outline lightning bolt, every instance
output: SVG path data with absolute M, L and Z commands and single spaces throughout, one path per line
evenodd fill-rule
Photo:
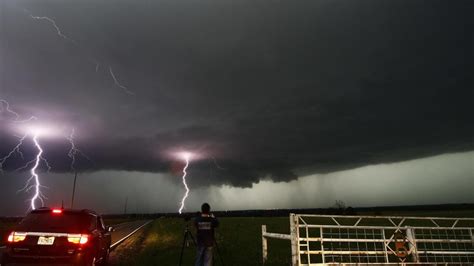
M 189 155 L 185 155 L 184 158 L 186 162 L 186 164 L 184 168 L 183 169 L 183 174 L 182 179 L 184 186 L 186 190 L 185 194 L 182 199 L 181 201 L 181 205 L 179 210 L 179 214 L 181 214 L 184 207 L 185 201 L 188 196 L 189 192 L 190 191 L 186 182 L 187 171 L 186 173 L 186 171 L 189 165 Z
M 134 93 L 132 92 L 126 87 L 119 83 L 115 76 L 114 71 L 113 73 L 112 67 L 109 66 L 109 72 L 114 81 L 115 85 L 123 89 L 127 94 L 134 95 Z
M 36 207 L 35 201 L 38 199 L 42 202 L 42 206 L 44 203 L 42 195 L 40 189 L 41 185 L 39 180 L 39 176 L 37 172 L 36 171 L 39 165 L 41 160 L 43 159 L 42 156 L 43 150 L 39 143 L 37 134 L 35 134 L 33 138 L 33 141 L 35 145 L 38 150 L 36 157 L 34 166 L 31 168 L 30 172 L 32 177 L 29 179 L 34 179 L 35 185 L 34 183 L 35 192 L 34 196 L 31 199 L 31 209 L 35 211 Z
M 34 133 L 33 140 L 34 144 L 38 151 L 34 159 L 28 162 L 22 167 L 16 170 L 23 170 L 27 168 L 34 163 L 33 167 L 30 170 L 31 177 L 27 181 L 24 188 L 18 190 L 27 192 L 32 189 L 34 189 L 34 194 L 30 201 L 30 207 L 33 211 L 36 207 L 36 201 L 40 200 L 42 205 L 44 205 L 44 196 L 40 189 L 43 187 L 40 182 L 40 178 L 37 172 L 39 166 L 42 162 L 47 168 L 47 172 L 51 171 L 51 167 L 48 161 L 42 156 L 43 152 L 43 148 L 41 146 L 39 141 L 39 137 L 38 133 Z M 79 150 L 75 144 L 74 139 L 75 130 L 73 128 L 70 135 L 65 137 L 70 142 L 71 146 L 67 156 L 71 158 L 71 170 L 75 172 L 76 155 L 80 154 L 82 156 L 89 160 L 91 160 L 80 150 Z M 16 149 L 18 150 L 22 143 L 18 144 Z M 26 134 L 22 139 L 22 142 L 27 136 Z
M 27 136 L 27 134 L 26 134 L 22 137 L 21 137 L 18 143 L 7 155 L 0 159 L 0 173 L 3 173 L 4 171 L 3 166 L 5 162 L 15 154 L 19 154 L 23 160 L 24 157 L 23 154 L 20 149 L 20 148 L 23 144 L 23 142 Z
M 33 14 L 27 10 L 25 9 L 24 11 L 28 13 L 30 17 L 31 18 L 37 20 L 44 20 L 48 22 L 55 28 L 57 35 L 66 40 L 71 42 L 76 45 L 77 45 L 77 42 L 67 36 L 63 34 L 61 30 L 54 20 L 49 17 L 43 16 L 33 16 Z
M 50 23 L 54 28 L 55 29 L 58 36 L 72 43 L 77 47 L 79 48 L 79 44 L 76 41 L 69 37 L 64 34 L 63 33 L 58 25 L 55 20 L 49 17 L 45 16 L 34 16 L 31 12 L 26 9 L 23 10 L 28 14 L 31 19 L 40 20 L 44 20 Z M 126 93 L 130 95 L 136 95 L 126 87 L 119 82 L 118 81 L 113 71 L 111 66 L 109 66 L 109 73 L 113 80 L 115 85 L 116 86 L 120 88 Z M 97 73 L 99 72 L 100 62 L 93 57 L 90 57 L 95 64 L 95 72 Z
M 18 120 L 20 117 L 20 115 L 16 112 L 11 109 L 10 106 L 9 102 L 3 99 L 0 99 L 0 103 L 1 103 L 0 107 L 0 111 L 3 113 L 5 113 L 13 115 L 15 117 L 14 120 Z
M 28 180 L 24 189 L 22 190 L 29 191 L 30 189 L 34 189 L 34 194 L 30 201 L 30 208 L 35 211 L 36 207 L 36 202 L 37 200 L 41 201 L 41 206 L 44 206 L 44 196 L 40 189 L 45 186 L 41 185 L 39 176 L 37 172 L 39 166 L 41 162 L 44 162 L 48 168 L 48 172 L 51 168 L 47 160 L 42 157 L 43 153 L 43 149 L 39 142 L 39 138 L 38 134 L 33 135 L 33 140 L 35 147 L 39 150 L 35 157 L 33 166 L 30 170 L 31 177 Z M 34 181 L 34 185 L 29 184 Z
M 21 116 L 16 112 L 11 109 L 10 106 L 9 102 L 3 99 L 0 99 L 1 106 L 0 110 L 2 113 L 6 113 L 11 115 L 14 117 L 12 122 L 15 123 L 22 123 L 37 119 L 34 115 L 29 118 L 24 120 L 20 120 Z M 23 135 L 25 136 L 19 137 L 19 141 L 17 145 L 5 156 L 0 159 L 0 173 L 3 173 L 4 171 L 3 167 L 5 162 L 15 154 L 19 154 L 23 160 L 24 158 L 23 154 L 20 149 L 22 145 L 28 134 Z
M 9 114 L 14 117 L 13 120 L 14 123 L 23 123 L 28 122 L 32 120 L 36 120 L 37 118 L 34 116 L 32 116 L 26 119 L 22 120 L 20 119 L 21 117 L 19 114 L 11 109 L 10 106 L 9 102 L 3 99 L 0 99 L 0 103 L 1 103 L 0 107 L 0 111 L 3 113 L 5 113 Z
M 35 146 L 38 151 L 35 156 L 34 159 L 28 162 L 22 167 L 16 170 L 22 170 L 28 168 L 33 162 L 34 164 L 30 171 L 31 176 L 30 177 L 23 188 L 18 191 L 23 191 L 27 192 L 34 188 L 34 193 L 33 197 L 29 200 L 30 202 L 30 207 L 32 210 L 36 209 L 36 202 L 37 200 L 41 201 L 42 206 L 44 206 L 44 201 L 45 197 L 41 191 L 42 186 L 40 182 L 40 178 L 37 170 L 42 162 L 47 168 L 47 172 L 49 172 L 51 168 L 49 163 L 43 156 L 43 149 L 39 142 L 39 134 L 35 133 L 32 139 Z M 28 135 L 27 133 L 23 138 L 23 141 Z
M 68 156 L 71 160 L 71 164 L 70 167 L 71 171 L 75 172 L 76 171 L 75 167 L 76 159 L 76 155 L 80 155 L 87 159 L 87 160 L 91 161 L 88 156 L 87 156 L 79 149 L 77 147 L 74 142 L 75 130 L 76 129 L 72 128 L 71 134 L 65 138 L 69 141 L 69 142 L 71 146 L 69 152 L 68 151 Z
M 31 176 L 26 182 L 25 186 L 18 191 L 23 191 L 27 192 L 34 188 L 34 194 L 30 200 L 30 208 L 34 210 L 36 207 L 36 201 L 40 200 L 43 206 L 45 197 L 41 191 L 42 186 L 40 182 L 40 177 L 37 171 L 42 163 L 47 167 L 47 173 L 52 169 L 49 163 L 43 156 L 43 149 L 40 144 L 39 139 L 39 132 L 28 132 L 20 137 L 18 136 L 19 140 L 18 142 L 9 153 L 0 159 L 0 173 L 4 172 L 3 168 L 8 159 L 17 154 L 24 160 L 24 156 L 21 150 L 21 146 L 23 145 L 26 138 L 31 134 L 33 134 L 32 138 L 34 145 L 38 151 L 34 158 L 28 162 L 22 167 L 16 169 L 16 171 L 25 170 L 32 164 L 34 164 L 30 171 Z M 9 114 L 12 118 L 12 123 L 26 122 L 37 118 L 33 116 L 24 120 L 20 120 L 21 116 L 18 113 L 11 109 L 8 101 L 0 99 L 0 112 Z M 74 165 L 76 161 L 76 155 L 79 154 L 83 156 L 89 160 L 90 159 L 77 148 L 74 142 L 74 137 L 75 131 L 73 127 L 70 135 L 66 137 L 72 145 L 67 155 L 71 158 L 71 169 L 74 170 Z

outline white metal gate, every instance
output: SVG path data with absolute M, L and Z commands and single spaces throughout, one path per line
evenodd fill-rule
M 265 263 L 267 250 L 266 239 L 271 238 L 287 239 L 291 240 L 292 256 L 292 264 L 300 266 L 328 264 L 349 264 L 353 263 L 374 264 L 408 264 L 412 263 L 421 264 L 474 264 L 474 218 L 411 217 L 379 216 L 343 216 L 321 215 L 306 215 L 290 214 L 290 235 L 267 233 L 266 228 L 262 226 L 263 255 Z

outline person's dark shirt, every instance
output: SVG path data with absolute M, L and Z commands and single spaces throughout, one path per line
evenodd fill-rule
M 197 231 L 197 242 L 198 246 L 207 246 L 205 247 L 213 246 L 215 240 L 214 235 L 214 230 L 219 224 L 218 219 L 208 214 L 203 214 L 195 218 L 194 223 L 195 226 Z

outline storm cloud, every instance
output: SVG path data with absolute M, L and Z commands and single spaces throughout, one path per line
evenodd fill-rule
M 91 160 L 80 159 L 77 164 L 79 171 L 121 170 L 145 172 L 172 172 L 176 160 L 166 155 L 169 150 L 180 149 L 203 153 L 205 157 L 192 163 L 190 169 L 193 173 L 192 186 L 227 185 L 247 188 L 263 179 L 288 182 L 304 174 L 325 173 L 385 162 L 397 162 L 444 153 L 474 150 L 474 124 L 472 119 L 474 55 L 472 14 L 474 10 L 472 1 L 355 1 L 342 0 L 260 2 L 250 1 L 117 1 L 113 3 L 92 1 L 64 2 L 6 0 L 1 3 L 1 25 L 0 98 L 8 100 L 13 108 L 23 116 L 36 115 L 40 120 L 75 128 L 77 145 Z M 52 172 L 70 172 L 67 141 L 63 139 L 45 139 L 45 156 L 52 162 Z M 0 157 L 8 153 L 18 139 L 9 135 L 8 118 L 3 111 L 0 117 Z M 32 19 L 25 10 L 35 15 L 53 17 L 64 34 L 74 40 L 75 44 L 60 37 L 49 22 Z M 136 95 L 129 95 L 116 85 L 108 71 L 112 66 L 117 79 Z M 25 162 L 16 156 L 5 164 L 5 170 L 12 171 Z M 31 146 L 25 145 L 25 157 L 32 156 Z

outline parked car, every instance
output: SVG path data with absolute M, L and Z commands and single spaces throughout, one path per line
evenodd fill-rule
M 42 208 L 32 211 L 18 224 L 8 236 L 6 249 L 2 259 L 2 266 L 12 263 L 43 263 L 47 264 L 62 263 L 77 265 L 103 265 L 107 264 L 111 242 L 111 233 L 114 228 L 105 226 L 102 217 L 95 212 L 90 210 L 55 209 L 45 208 Z

